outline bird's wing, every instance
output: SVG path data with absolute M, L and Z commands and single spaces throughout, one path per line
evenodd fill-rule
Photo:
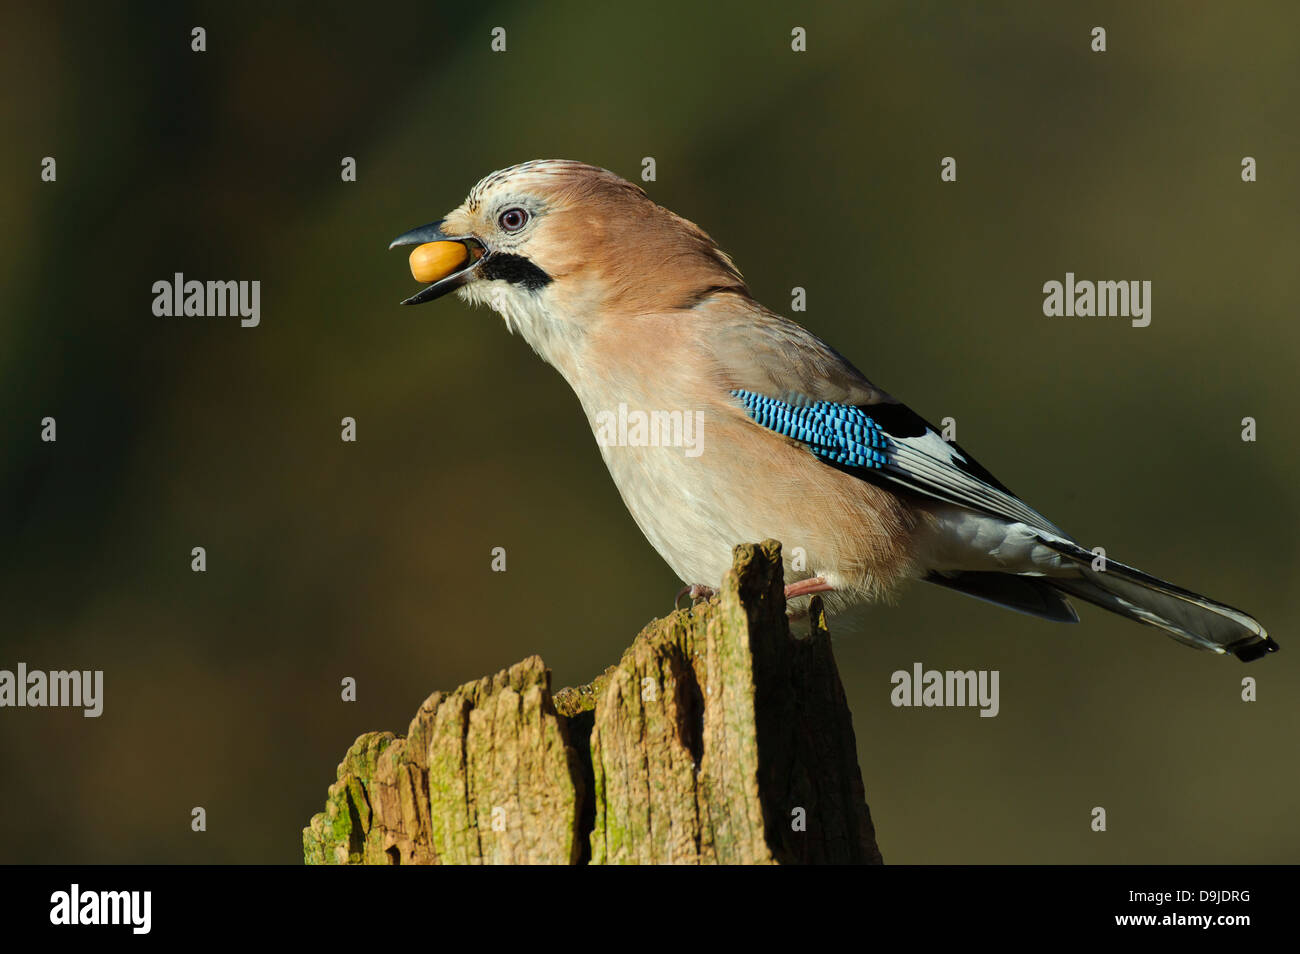
M 955 443 L 947 441 L 921 417 L 865 378 L 850 362 L 801 326 L 767 312 L 750 311 L 745 315 L 730 314 L 710 328 L 709 350 L 732 397 L 754 423 L 800 443 L 824 463 L 873 482 L 898 486 L 926 496 L 1060 535 L 1066 534 L 1027 505 Z
M 886 392 L 872 384 L 845 358 L 802 326 L 758 307 L 746 298 L 743 307 L 715 300 L 702 314 L 710 319 L 706 327 L 707 350 L 723 379 L 739 387 L 780 399 L 794 401 L 813 399 L 855 405 L 871 405 L 895 401 Z M 740 297 L 728 295 L 720 297 L 731 299 Z

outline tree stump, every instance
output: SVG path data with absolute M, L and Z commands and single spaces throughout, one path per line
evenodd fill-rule
M 779 543 L 738 546 L 718 596 L 648 624 L 618 662 L 587 686 L 550 693 L 550 673 L 537 655 L 449 693 L 436 692 L 422 704 L 403 739 L 388 732 L 367 732 L 350 747 L 327 794 L 326 807 L 303 832 L 305 862 L 330 864 L 581 863 L 880 863 L 857 757 L 853 728 L 819 599 L 810 605 L 808 636 L 792 637 L 786 613 Z

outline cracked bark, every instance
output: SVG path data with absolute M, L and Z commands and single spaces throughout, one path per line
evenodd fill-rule
M 449 693 L 436 692 L 421 705 L 403 738 L 384 731 L 364 734 L 347 751 L 321 812 L 302 833 L 307 863 L 421 864 L 440 863 L 880 863 L 858 763 L 853 729 L 819 600 L 812 602 L 805 636 L 793 637 L 786 617 L 779 543 L 737 546 L 733 563 L 716 598 L 648 624 L 619 661 L 589 685 L 550 693 L 550 673 L 537 655 Z

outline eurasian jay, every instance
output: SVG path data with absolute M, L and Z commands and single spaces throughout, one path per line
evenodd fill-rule
M 772 537 L 783 541 L 788 598 L 823 592 L 829 608 L 890 596 L 905 580 L 920 579 L 1051 621 L 1077 622 L 1070 595 L 1165 631 L 1184 644 L 1249 661 L 1279 648 L 1255 619 L 1245 613 L 1091 552 L 1023 502 L 978 463 L 808 330 L 756 303 L 734 263 L 702 229 L 654 203 L 642 189 L 603 169 L 575 161 L 541 160 L 494 172 L 475 185 L 462 205 L 437 222 L 403 233 L 389 247 L 415 245 L 411 270 L 428 285 L 403 304 L 429 302 L 453 290 L 468 303 L 489 305 L 569 382 L 598 436 L 601 453 L 630 513 L 653 547 L 695 594 L 708 594 L 729 567 L 733 545 Z M 672 440 L 608 440 L 609 417 L 628 408 L 661 414 L 660 421 L 695 421 L 700 446 L 690 454 Z M 806 558 L 797 571 L 789 556 L 797 548 Z

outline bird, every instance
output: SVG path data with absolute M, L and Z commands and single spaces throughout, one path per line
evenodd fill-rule
M 702 228 L 654 202 L 644 189 L 607 170 L 575 160 L 533 160 L 492 172 L 471 188 L 464 202 L 441 219 L 400 234 L 388 248 L 411 246 L 411 271 L 425 286 L 402 304 L 425 304 L 453 292 L 466 303 L 490 307 L 563 377 L 578 398 L 621 498 L 641 532 L 696 598 L 710 596 L 721 583 L 736 545 L 770 538 L 782 541 L 787 600 L 807 602 L 818 593 L 832 612 L 857 604 L 893 599 L 908 581 L 921 580 L 1049 621 L 1079 622 L 1071 597 L 1165 632 L 1187 646 L 1250 661 L 1277 650 L 1278 644 L 1252 616 L 1087 549 L 1019 498 L 973 458 L 805 327 L 757 303 L 735 263 Z M 687 424 L 698 447 L 684 447 Z

